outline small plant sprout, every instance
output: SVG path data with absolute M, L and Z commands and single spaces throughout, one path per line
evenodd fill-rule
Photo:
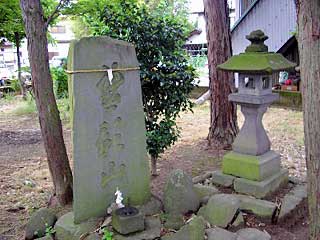
M 52 236 L 55 232 L 54 228 L 51 226 L 49 226 L 46 222 L 45 227 L 46 225 L 45 236 Z
M 104 230 L 103 228 L 103 236 L 102 240 L 113 240 L 113 233 L 111 231 L 107 231 L 109 230 L 105 228 Z

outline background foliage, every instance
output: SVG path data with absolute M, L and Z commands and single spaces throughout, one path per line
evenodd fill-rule
M 182 47 L 190 31 L 190 26 L 187 20 L 186 9 L 182 7 L 177 8 L 169 1 L 162 0 L 149 6 L 145 2 L 136 0 L 79 0 L 77 4 L 73 7 L 73 13 L 78 16 L 78 22 L 92 35 L 106 35 L 133 43 L 135 45 L 138 59 L 140 63 L 140 74 L 142 87 L 146 126 L 147 130 L 147 148 L 152 157 L 156 157 L 175 142 L 180 134 L 176 124 L 176 119 L 181 111 L 191 109 L 192 104 L 188 98 L 188 96 L 194 86 L 192 83 L 195 76 L 195 69 L 188 64 L 188 58 Z M 178 1 L 181 5 L 184 1 Z

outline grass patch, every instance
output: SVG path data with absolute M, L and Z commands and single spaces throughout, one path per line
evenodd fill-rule
M 70 122 L 70 110 L 69 99 L 67 98 L 60 98 L 62 99 L 58 99 L 57 102 L 58 109 L 60 113 L 60 117 L 62 121 L 69 122 Z
M 6 116 L 7 115 L 11 115 L 20 116 L 37 113 L 37 109 L 35 101 L 30 95 L 27 96 L 27 100 L 23 100 L 23 99 L 12 96 L 6 95 L 6 97 L 2 99 L 1 98 L 1 103 L 0 105 L 10 105 L 10 106 L 9 110 L 5 111 Z M 70 120 L 70 112 L 69 99 L 67 98 L 63 98 L 61 99 L 57 99 L 57 104 L 60 115 L 61 120 L 65 122 L 69 122 Z
M 36 112 L 37 111 L 35 102 L 34 101 L 34 100 L 29 99 L 27 100 L 21 100 L 16 103 L 14 108 L 13 109 L 9 111 L 9 115 L 10 114 L 18 116 L 32 114 Z

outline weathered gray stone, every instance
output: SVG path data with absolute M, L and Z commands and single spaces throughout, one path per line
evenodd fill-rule
M 170 229 L 179 230 L 184 224 L 183 216 L 182 215 L 174 214 L 168 214 L 166 217 L 164 225 L 165 228 Z
M 230 224 L 236 213 L 240 207 L 240 200 L 236 197 L 230 194 L 217 194 L 212 196 L 209 200 L 207 205 L 203 207 L 199 210 L 198 215 L 202 216 L 212 225 L 214 225 L 220 227 L 227 227 L 229 223 Z
M 57 240 L 77 240 L 79 239 L 81 235 L 89 233 L 96 229 L 99 225 L 100 219 L 94 218 L 88 220 L 79 224 L 75 224 L 74 221 L 74 216 L 73 212 L 70 212 L 66 214 L 59 218 L 55 225 L 54 230 L 55 228 L 55 236 Z
M 102 238 L 99 234 L 95 233 L 91 233 L 90 235 L 85 238 L 85 240 L 101 240 Z
M 246 228 L 244 229 L 240 229 L 242 230 L 237 231 L 237 240 L 271 240 L 271 236 L 268 233 L 260 231 L 260 230 L 252 228 Z
M 49 236 L 45 236 L 43 237 L 35 239 L 37 240 L 53 240 L 53 237 Z
M 232 229 L 238 229 L 244 225 L 244 219 L 242 213 L 240 212 L 234 222 L 232 223 L 231 228 Z
M 224 174 L 220 171 L 214 171 L 212 174 L 212 183 L 218 185 L 220 185 L 226 187 L 232 187 L 233 185 L 233 183 L 236 177 L 230 175 Z
M 192 180 L 194 184 L 200 183 L 204 181 L 212 176 L 212 172 L 207 172 L 199 176 L 194 177 Z
M 166 183 L 164 191 L 164 209 L 166 213 L 173 214 L 182 214 L 186 213 L 190 211 L 196 211 L 200 205 L 200 201 L 195 190 L 194 189 L 191 177 L 187 175 L 183 170 L 177 169 L 171 173 L 169 178 Z
M 207 228 L 206 233 L 208 237 L 208 240 L 236 240 L 236 234 L 228 231 L 222 228 L 216 227 L 212 228 L 208 229 Z
M 145 221 L 146 229 L 147 230 L 138 233 L 127 235 L 129 236 L 117 235 L 117 233 L 114 237 L 115 240 L 151 240 L 155 239 L 160 238 L 161 230 L 161 223 L 159 218 L 155 217 L 147 217 Z
M 149 201 L 143 205 L 138 207 L 141 213 L 147 216 L 149 216 L 157 214 L 161 212 L 163 207 L 162 204 L 162 202 L 158 199 L 154 197 L 151 197 Z
M 294 195 L 295 197 L 300 198 L 302 199 L 307 198 L 307 184 L 303 184 L 305 185 L 298 185 L 293 188 L 293 189 L 288 193 Z
M 253 197 L 244 195 L 236 195 L 240 201 L 240 209 L 246 211 L 248 211 L 256 215 L 257 216 L 264 218 L 271 218 L 276 208 L 277 207 L 275 203 L 269 201 L 257 199 Z
M 272 176 L 271 177 L 259 182 L 258 181 L 254 181 L 241 178 L 236 178 L 234 182 L 234 188 L 236 192 L 242 193 L 257 197 L 257 198 L 261 198 L 265 197 L 270 194 L 276 190 L 282 185 L 288 182 L 288 170 L 283 168 L 280 172 Z
M 232 146 L 233 151 L 244 154 L 247 154 L 255 156 L 262 155 L 270 150 L 270 141 L 266 133 L 262 123 L 262 118 L 267 109 L 271 102 L 270 103 L 254 104 L 241 104 L 241 111 L 245 117 L 245 121 L 243 125 Z M 251 100 L 255 101 L 259 99 L 263 102 L 266 98 L 270 96 L 274 96 L 274 93 L 267 96 L 255 96 L 239 94 L 229 94 L 229 100 L 234 101 L 238 101 L 245 100 L 243 101 L 248 102 Z M 243 99 L 238 98 L 243 95 Z
M 180 230 L 173 234 L 169 235 L 167 235 L 161 238 L 163 240 L 204 240 L 205 236 L 205 224 L 204 220 L 200 217 L 194 217 L 190 222 L 190 223 L 182 227 Z
M 235 152 L 235 150 L 226 154 L 223 159 L 222 169 L 224 174 L 228 174 L 250 180 L 257 181 L 262 181 L 271 176 L 279 172 L 281 168 L 280 163 L 280 155 L 273 151 L 269 151 L 261 155 L 257 156 Z
M 46 228 L 52 226 L 54 226 L 55 221 L 56 223 L 57 218 L 53 211 L 47 208 L 42 208 L 38 210 L 33 214 L 32 215 L 25 228 L 25 238 L 28 239 L 32 239 L 36 237 L 41 237 L 45 236 Z
M 220 193 L 218 189 L 216 187 L 212 186 L 208 186 L 200 184 L 195 184 L 194 186 L 194 190 L 195 190 L 199 198 L 201 203 L 203 204 L 207 203 L 209 199 L 212 195 Z
M 283 218 L 290 214 L 306 197 L 307 199 L 307 185 L 298 185 L 295 187 L 286 195 L 284 197 L 282 200 L 281 210 L 280 211 L 279 218 Z
M 74 201 L 73 206 L 75 222 L 78 223 L 87 219 L 104 215 L 108 207 L 114 200 L 114 193 L 118 187 L 125 198 L 130 200 L 130 205 L 141 205 L 150 199 L 150 188 L 149 165 L 147 160 L 144 113 L 143 111 L 140 79 L 138 69 L 139 65 L 133 45 L 126 42 L 112 39 L 108 37 L 91 37 L 71 42 L 69 53 L 68 66 L 70 71 L 104 69 L 119 69 L 130 68 L 125 71 L 114 71 L 112 80 L 106 72 L 84 72 L 71 74 L 69 79 L 72 119 L 72 129 L 74 168 Z
M 118 209 L 118 211 L 113 211 L 112 218 L 112 226 L 118 233 L 123 234 L 128 234 L 144 230 L 145 228 L 144 217 L 139 211 L 136 215 L 123 216 L 117 213 L 117 212 L 122 209 Z

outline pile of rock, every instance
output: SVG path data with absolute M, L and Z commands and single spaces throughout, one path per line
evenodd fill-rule
M 212 174 L 205 174 L 205 177 L 197 177 L 196 181 L 189 176 L 182 170 L 175 170 L 170 175 L 166 183 L 164 191 L 163 204 L 159 199 L 152 197 L 149 202 L 141 206 L 136 206 L 144 222 L 144 229 L 135 233 L 123 234 L 118 233 L 112 225 L 111 217 L 110 216 L 104 221 L 101 219 L 91 219 L 80 224 L 74 224 L 74 218 L 72 213 L 67 214 L 58 219 L 52 211 L 48 209 L 41 209 L 32 216 L 26 227 L 26 239 L 33 239 L 43 237 L 40 239 L 52 239 L 48 233 L 48 229 L 55 233 L 55 239 L 62 240 L 75 240 L 81 238 L 94 240 L 101 239 L 101 228 L 106 228 L 114 233 L 113 239 L 118 240 L 152 240 L 156 239 L 171 240 L 200 240 L 204 239 L 213 240 L 252 240 L 256 239 L 263 240 L 271 239 L 270 235 L 266 232 L 250 228 L 245 228 L 244 219 L 244 214 L 250 213 L 266 221 L 271 221 L 274 216 L 278 215 L 283 218 L 293 211 L 296 206 L 307 197 L 307 192 L 306 186 L 297 184 L 282 200 L 282 209 L 275 203 L 246 195 L 221 193 L 218 188 L 210 184 L 205 185 L 200 183 L 208 182 L 208 178 L 212 179 Z M 126 232 L 126 229 L 122 229 L 122 233 Z M 121 226 L 125 228 L 130 226 Z

